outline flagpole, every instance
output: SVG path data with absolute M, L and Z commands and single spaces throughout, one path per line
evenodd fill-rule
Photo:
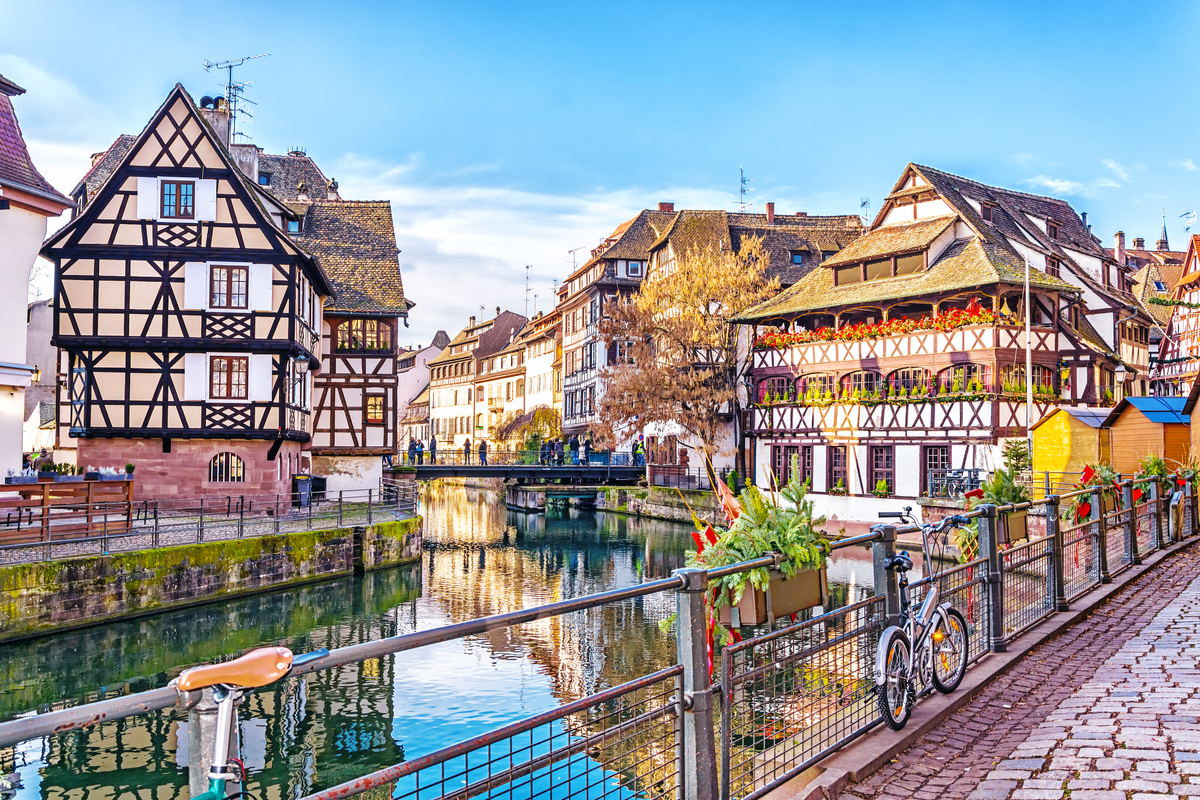
M 1032 424 L 1033 400 L 1032 346 L 1031 327 L 1032 309 L 1030 287 L 1030 263 L 1027 255 L 1025 259 L 1024 292 L 1026 318 L 1025 322 L 1026 356 L 1026 413 L 1027 445 L 1031 466 L 1033 455 Z

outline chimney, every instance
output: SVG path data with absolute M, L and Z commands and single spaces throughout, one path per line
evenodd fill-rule
M 475 326 L 476 322 L 476 317 L 474 316 L 470 316 L 469 319 L 468 328 L 472 328 Z
M 339 185 L 336 179 L 331 179 L 327 185 L 327 200 L 341 200 L 340 196 L 338 192 Z
M 497 318 L 500 316 L 501 312 L 501 307 L 496 305 L 495 310 L 495 314 Z
M 674 202 L 660 202 L 658 205 L 658 210 L 664 212 L 674 212 Z
M 212 129 L 223 145 L 228 148 L 230 141 L 231 116 L 229 107 L 224 98 L 216 98 L 214 107 L 201 107 L 199 110 L 202 116 Z
M 795 215 L 797 217 L 807 217 L 807 212 L 796 212 Z
M 1139 250 L 1145 250 L 1145 239 L 1141 237 L 1138 237 L 1133 239 L 1133 245 L 1132 249 Z
M 1115 236 L 1115 243 L 1114 252 L 1115 260 L 1123 267 L 1126 263 L 1125 236 L 1124 232 L 1118 231 Z
M 773 225 L 775 216 L 775 206 L 774 202 L 768 202 L 766 205 L 766 216 L 768 225 Z

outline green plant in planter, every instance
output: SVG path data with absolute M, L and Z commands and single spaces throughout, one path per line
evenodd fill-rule
M 694 517 L 694 521 L 703 532 L 693 535 L 698 547 L 686 554 L 686 566 L 707 569 L 724 567 L 778 553 L 784 556 L 779 568 L 785 577 L 790 577 L 803 569 L 824 568 L 829 544 L 826 533 L 820 529 L 826 522 L 825 517 L 814 517 L 812 502 L 807 499 L 807 484 L 796 478 L 800 471 L 794 467 L 789 483 L 777 492 L 778 498 L 766 496 L 754 486 L 747 486 L 738 496 L 740 512 L 727 529 L 714 528 Z M 770 582 L 770 570 L 764 566 L 752 570 L 722 577 L 711 581 L 709 600 L 711 613 L 721 606 L 739 603 L 747 582 L 764 591 Z M 720 624 L 716 626 L 722 644 L 728 642 L 728 633 Z
M 842 496 L 847 495 L 847 489 L 844 483 L 843 479 L 839 478 L 834 486 L 829 490 L 829 494 L 833 495 Z
M 896 396 L 900 399 L 907 399 L 909 395 L 908 390 L 906 386 L 902 384 Z
M 1008 470 L 1020 473 L 1030 469 L 1032 464 L 1026 439 L 1009 439 L 1004 443 L 1002 455 L 1005 466 Z
M 876 497 L 883 498 L 889 497 L 891 493 L 887 481 L 883 479 L 878 479 L 873 492 Z
M 981 483 L 980 488 L 982 494 L 968 500 L 967 510 L 972 510 L 981 505 L 988 504 L 999 506 L 1028 502 L 1031 500 L 1028 488 L 1017 481 L 1017 471 L 1011 467 L 999 469 L 990 477 Z M 958 559 L 960 563 L 966 563 L 978 557 L 978 518 L 973 518 L 968 525 L 955 532 L 955 544 L 959 551 Z
M 1139 476 L 1157 478 L 1160 489 L 1160 497 L 1164 493 L 1170 493 L 1172 489 L 1172 472 L 1164 458 L 1160 455 L 1154 454 L 1149 454 L 1139 464 Z
M 725 482 L 732 492 L 736 494 L 738 491 L 738 486 L 740 481 L 740 477 L 736 470 L 731 470 L 728 475 Z
M 125 466 L 125 472 L 130 475 L 132 475 L 135 469 L 135 465 L 131 463 L 127 463 Z

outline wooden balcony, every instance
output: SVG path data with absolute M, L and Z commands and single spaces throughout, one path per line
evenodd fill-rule
M 749 409 L 750 420 L 749 429 L 755 436 L 846 434 L 857 432 L 904 436 L 910 433 L 924 437 L 928 431 L 960 432 L 964 435 L 991 435 L 998 430 L 1010 431 L 1025 428 L 1025 402 L 1017 397 L 986 395 L 969 399 L 932 398 L 916 402 L 892 403 L 885 401 L 872 404 L 834 402 L 829 404 L 780 404 Z M 1058 403 L 1050 400 L 1035 401 L 1032 418 L 1036 422 Z
M 978 325 L 943 331 L 930 330 L 889 336 L 885 338 L 856 341 L 827 341 L 804 343 L 781 349 L 753 350 L 753 369 L 824 367 L 844 363 L 878 362 L 886 359 L 927 358 L 939 355 L 1001 349 L 1025 350 L 1024 327 L 1011 325 Z M 1058 355 L 1057 333 L 1052 329 L 1035 326 L 1032 331 L 1034 351 Z

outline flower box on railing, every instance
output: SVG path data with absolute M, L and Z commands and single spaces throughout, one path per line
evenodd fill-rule
M 81 475 L 56 475 L 54 478 L 54 482 L 66 482 L 79 483 L 85 481 L 85 476 Z
M 771 603 L 770 610 L 775 618 L 789 616 L 805 609 L 828 604 L 828 592 L 827 573 L 825 569 L 802 569 L 787 579 L 780 571 L 771 569 L 769 587 Z M 733 597 L 731 591 L 728 604 L 719 608 L 719 620 L 721 624 L 734 627 L 749 625 L 761 625 L 768 622 L 768 608 L 766 592 L 753 586 L 747 582 L 743 589 L 741 601 L 737 605 L 732 604 Z
M 125 481 L 132 480 L 132 474 L 101 474 L 98 480 L 105 481 Z
M 6 477 L 5 482 L 6 485 L 30 484 L 35 484 L 39 482 L 38 476 L 34 475 L 25 476 L 14 476 Z

